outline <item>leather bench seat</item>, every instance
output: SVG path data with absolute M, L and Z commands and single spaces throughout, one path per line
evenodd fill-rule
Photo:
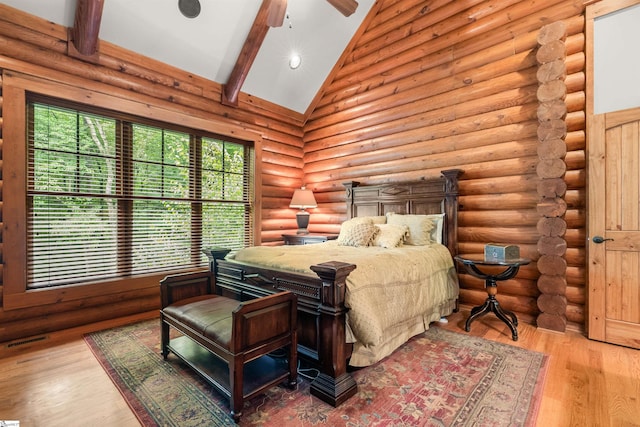
M 203 295 L 179 301 L 164 309 L 165 314 L 179 321 L 199 334 L 216 343 L 230 350 L 230 345 L 233 319 L 232 314 L 234 310 L 238 308 L 239 301 L 221 296 L 207 295 Z
M 288 290 L 245 301 L 241 301 L 217 294 L 215 287 L 215 276 L 208 271 L 199 271 L 166 276 L 160 283 L 160 295 L 161 345 L 163 359 L 168 360 L 169 351 L 173 353 L 230 400 L 230 414 L 236 423 L 240 420 L 244 401 L 286 380 L 290 388 L 295 389 L 297 382 L 297 296 Z M 268 354 L 284 347 L 288 358 L 276 361 Z M 172 337 L 171 328 L 180 333 Z

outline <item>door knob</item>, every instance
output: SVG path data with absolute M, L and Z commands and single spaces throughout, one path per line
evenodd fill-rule
M 594 236 L 592 239 L 593 242 L 597 244 L 600 244 L 606 241 L 612 241 L 615 239 L 611 238 L 604 238 L 601 236 Z

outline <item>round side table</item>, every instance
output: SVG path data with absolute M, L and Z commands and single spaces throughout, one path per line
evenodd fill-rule
M 465 324 L 465 330 L 469 333 L 471 324 L 474 320 L 490 312 L 492 312 L 510 328 L 513 340 L 517 342 L 518 338 L 517 326 L 518 324 L 517 318 L 513 312 L 505 310 L 502 308 L 496 298 L 497 292 L 497 282 L 507 280 L 513 278 L 518 273 L 520 266 L 528 264 L 532 261 L 525 258 L 513 259 L 502 261 L 485 260 L 482 255 L 459 255 L 454 258 L 463 265 L 468 273 L 475 277 L 485 280 L 485 286 L 488 296 L 483 305 L 472 308 L 471 313 Z M 495 274 L 486 273 L 481 270 L 479 266 L 505 267 L 502 272 Z

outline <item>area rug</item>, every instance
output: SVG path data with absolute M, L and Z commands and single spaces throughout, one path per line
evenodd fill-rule
M 358 385 L 358 393 L 336 409 L 309 394 L 309 380 L 300 375 L 297 390 L 291 390 L 284 386 L 276 386 L 246 402 L 240 422 L 241 426 L 476 426 L 533 426 L 538 412 L 548 361 L 548 355 L 433 327 L 428 331 L 415 337 L 381 362 L 355 371 L 353 375 Z M 171 354 L 166 362 L 160 354 L 159 320 L 142 322 L 85 335 L 85 340 L 140 421 L 143 426 L 218 426 L 235 425 L 229 414 L 229 402 Z

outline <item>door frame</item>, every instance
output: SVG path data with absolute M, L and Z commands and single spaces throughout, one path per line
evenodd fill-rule
M 594 23 L 597 18 L 625 8 L 640 4 L 640 0 L 597 0 L 586 2 L 585 25 L 586 83 L 586 121 L 587 199 L 587 294 L 587 311 L 585 328 L 589 338 L 606 342 L 606 302 L 604 294 L 604 286 L 592 286 L 595 282 L 605 277 L 606 248 L 604 244 L 594 244 L 589 236 L 601 233 L 605 230 L 605 210 L 595 208 L 599 199 L 606 193 L 604 178 L 605 166 L 605 148 L 604 143 L 596 147 L 591 141 L 604 137 L 606 114 L 594 115 Z

